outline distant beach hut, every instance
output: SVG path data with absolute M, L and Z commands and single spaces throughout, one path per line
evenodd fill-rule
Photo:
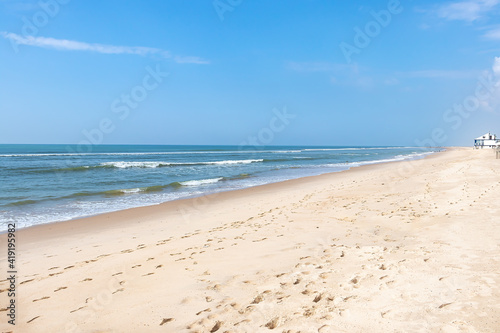
M 500 139 L 497 139 L 497 136 L 488 132 L 482 136 L 475 139 L 474 142 L 474 149 L 492 148 L 496 148 L 500 147 Z

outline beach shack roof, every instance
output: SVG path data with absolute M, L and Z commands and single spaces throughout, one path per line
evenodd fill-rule
M 493 135 L 489 132 L 480 137 L 476 138 L 476 140 L 496 140 L 496 135 L 493 134 Z

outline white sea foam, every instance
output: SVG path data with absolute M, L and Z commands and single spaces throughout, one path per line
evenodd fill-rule
M 140 188 L 133 188 L 131 189 L 127 189 L 119 190 L 122 192 L 126 194 L 138 193 L 144 191 L 144 189 Z
M 252 159 L 248 160 L 234 160 L 218 161 L 210 162 L 188 163 L 191 164 L 196 164 L 215 165 L 236 164 L 248 164 L 253 163 L 262 162 L 265 160 L 261 159 Z
M 417 159 L 430 154 L 433 154 L 433 152 L 427 152 L 423 153 L 413 153 L 406 155 L 397 155 L 392 158 L 375 160 L 355 162 L 345 163 L 338 163 L 322 165 L 325 166 L 329 167 L 348 166 L 355 167 L 365 165 L 377 164 L 381 163 L 394 162 L 400 161 Z
M 102 166 L 121 168 L 155 168 L 165 166 L 171 166 L 194 165 L 224 165 L 245 164 L 256 163 L 265 161 L 262 159 L 252 159 L 248 160 L 229 160 L 219 161 L 197 162 L 186 162 L 182 163 L 168 162 L 155 161 L 133 162 L 120 161 L 116 162 L 106 162 L 99 164 Z
M 162 162 L 129 162 L 121 161 L 119 162 L 106 162 L 99 164 L 102 166 L 106 166 L 120 168 L 135 168 L 133 167 L 140 168 L 156 168 L 162 165 Z M 168 162 L 163 164 L 168 165 Z
M 220 178 L 216 178 L 197 180 L 192 180 L 188 181 L 180 182 L 181 185 L 186 186 L 197 186 L 209 184 L 213 184 L 218 182 L 224 178 L 222 177 L 218 177 Z
M 354 150 L 379 150 L 400 149 L 410 149 L 412 148 L 417 149 L 420 147 L 359 147 L 355 148 L 318 148 L 304 149 L 304 151 L 340 151 L 349 150 L 347 151 Z

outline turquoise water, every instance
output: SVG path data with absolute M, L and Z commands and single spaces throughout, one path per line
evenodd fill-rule
M 84 151 L 77 145 L 0 145 L 0 222 L 17 222 L 18 228 L 44 223 L 65 220 L 133 207 L 149 205 L 177 199 L 242 188 L 307 176 L 339 171 L 366 164 L 419 158 L 438 150 L 416 147 L 307 147 L 291 146 L 269 147 L 207 146 L 99 145 L 89 147 Z

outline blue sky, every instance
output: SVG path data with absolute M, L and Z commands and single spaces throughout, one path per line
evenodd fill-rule
M 472 139 L 490 130 L 500 135 L 500 58 L 500 0 L 432 1 L 331 1 L 309 0 L 123 1 L 44 0 L 40 1 L 0 0 L 0 143 L 76 143 L 90 141 L 101 144 L 240 144 L 250 137 L 261 137 L 260 143 L 274 145 L 472 145 Z M 277 113 L 288 115 L 287 121 L 273 127 Z

